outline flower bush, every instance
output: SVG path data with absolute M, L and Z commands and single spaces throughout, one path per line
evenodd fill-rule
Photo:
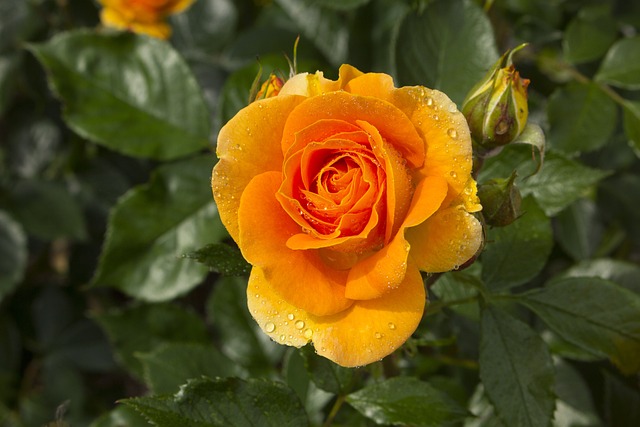
M 476 194 L 476 184 L 471 175 L 472 161 L 471 140 L 466 122 L 454 103 L 441 92 L 421 87 L 395 88 L 390 75 L 361 72 L 348 65 L 342 65 L 337 82 L 326 79 L 322 72 L 297 74 L 287 81 L 277 96 L 257 101 L 240 112 L 219 131 L 217 152 L 220 159 L 212 174 L 212 189 L 223 222 L 253 268 L 247 290 L 250 311 L 263 330 L 276 341 L 299 347 L 312 340 L 318 353 L 344 366 L 364 365 L 383 358 L 407 340 L 419 323 L 426 303 L 420 270 L 430 273 L 443 272 L 458 268 L 476 254 L 482 242 L 482 225 L 472 214 L 481 210 Z
M 557 427 L 600 426 L 637 427 L 640 404 L 640 210 L 640 3 L 631 1 L 424 0 L 0 0 L 0 426 L 5 427 L 346 426 Z

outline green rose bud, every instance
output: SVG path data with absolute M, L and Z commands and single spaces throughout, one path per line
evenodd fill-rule
M 516 172 L 514 171 L 508 179 L 496 179 L 490 180 L 478 187 L 478 195 L 481 201 L 483 208 L 483 215 L 487 224 L 500 227 L 508 225 L 517 219 L 521 214 L 520 210 L 521 202 L 521 193 L 515 185 Z
M 528 79 L 522 79 L 512 63 L 512 54 L 525 46 L 521 45 L 503 55 L 489 71 L 483 79 L 468 94 L 463 104 L 462 111 L 468 122 L 473 140 L 480 146 L 488 151 L 507 144 L 516 139 L 525 127 L 528 115 L 527 94 Z

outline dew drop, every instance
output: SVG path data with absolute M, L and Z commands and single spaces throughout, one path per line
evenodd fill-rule
M 457 179 L 457 173 L 455 171 L 451 171 L 450 174 L 451 177 L 455 179 L 456 177 Z
M 447 132 L 449 136 L 453 139 L 457 139 L 458 135 L 457 131 L 455 129 L 451 128 L 447 130 Z
M 448 105 L 448 110 L 450 113 L 454 113 L 457 112 L 457 108 L 456 104 L 452 103 Z
M 430 107 L 433 106 L 434 102 L 433 98 L 432 98 L 428 96 L 424 98 L 424 100 L 425 104 Z
M 379 332 L 376 332 L 375 334 L 375 338 L 377 339 L 381 339 L 383 336 L 384 335 Z
M 274 323 L 270 322 L 265 325 L 265 330 L 267 333 L 271 333 L 275 331 L 276 327 Z
M 436 121 L 440 120 L 439 119 L 439 117 L 436 113 L 434 116 L 433 114 L 433 119 Z
M 287 318 L 290 320 L 294 320 L 295 317 L 294 314 L 290 313 L 287 316 Z
M 302 320 L 298 320 L 295 324 L 296 329 L 300 329 L 299 330 L 304 328 L 305 324 Z
M 286 338 L 287 337 L 283 334 L 279 336 L 280 340 L 280 341 L 284 342 Z
M 308 339 L 311 339 L 313 335 L 313 331 L 310 329 L 306 329 L 304 332 L 304 337 Z
M 388 323 L 388 325 L 389 329 L 394 330 L 396 329 L 396 325 L 393 323 L 392 322 Z

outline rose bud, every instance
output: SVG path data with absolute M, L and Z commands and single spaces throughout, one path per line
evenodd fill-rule
M 507 144 L 516 139 L 525 127 L 528 115 L 527 90 L 530 80 L 521 78 L 512 63 L 512 54 L 521 48 L 519 47 L 506 53 L 494 65 L 485 76 L 469 93 L 463 103 L 462 111 L 468 122 L 474 142 L 488 151 Z
M 510 177 L 506 179 L 499 178 L 490 180 L 479 186 L 478 195 L 483 206 L 483 215 L 487 224 L 493 226 L 501 227 L 509 225 L 518 218 L 521 214 L 520 208 L 521 204 L 521 195 L 519 190 L 515 184 L 516 172 L 514 171 Z

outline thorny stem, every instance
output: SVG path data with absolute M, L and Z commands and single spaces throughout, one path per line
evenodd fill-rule
M 346 395 L 342 394 L 341 394 L 339 395 L 338 395 L 336 400 L 334 404 L 323 425 L 323 427 L 330 427 L 332 424 L 334 419 L 341 407 L 345 401 Z

